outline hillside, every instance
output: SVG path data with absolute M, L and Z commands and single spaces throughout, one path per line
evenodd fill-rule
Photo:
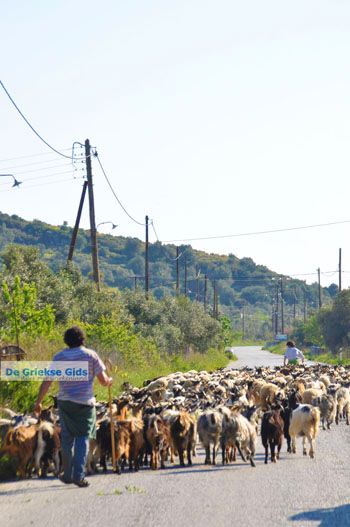
M 185 257 L 187 262 L 188 296 L 192 299 L 196 299 L 196 276 L 198 276 L 198 300 L 203 302 L 205 283 L 204 276 L 208 276 L 207 285 L 207 294 L 208 304 L 212 304 L 213 292 L 213 281 L 217 279 L 220 309 L 232 317 L 239 316 L 243 303 L 248 307 L 246 313 L 265 313 L 266 317 L 271 314 L 273 300 L 279 275 L 261 265 L 256 265 L 250 257 L 239 259 L 232 254 L 226 255 L 210 254 L 192 249 L 191 245 L 179 245 L 180 292 L 184 294 L 184 277 Z M 10 243 L 35 246 L 39 249 L 42 259 L 47 262 L 54 271 L 65 265 L 73 229 L 65 225 L 53 226 L 38 220 L 27 221 L 15 215 L 0 214 L 0 250 Z M 144 259 L 145 243 L 135 238 L 98 234 L 98 243 L 101 273 L 105 283 L 112 287 L 133 289 L 136 283 L 139 288 L 144 288 Z M 149 251 L 150 265 L 150 290 L 157 299 L 167 294 L 175 294 L 176 278 L 176 245 L 164 245 L 158 242 L 150 245 Z M 286 317 L 292 315 L 295 294 L 297 311 L 301 313 L 304 301 L 304 281 L 283 277 L 283 297 L 286 309 Z M 91 273 L 91 263 L 89 231 L 80 228 L 73 261 L 85 277 Z M 306 299 L 309 312 L 315 309 L 318 303 L 318 288 L 316 283 L 306 286 Z M 322 289 L 323 302 L 327 303 L 338 291 L 337 286 L 333 283 L 330 287 Z

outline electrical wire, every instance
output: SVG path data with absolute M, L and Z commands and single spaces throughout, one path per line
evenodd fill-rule
M 17 111 L 30 128 L 41 141 L 53 151 L 57 153 L 59 155 L 66 158 L 71 159 L 73 159 L 71 155 L 69 156 L 65 154 L 64 154 L 53 147 L 37 132 L 28 120 L 21 111 L 9 93 L 1 80 L 0 79 L 0 84 L 3 89 L 11 102 Z
M 68 171 L 60 172 L 52 174 L 48 174 L 44 176 L 40 176 L 31 178 L 26 178 L 25 182 L 21 182 L 21 184 L 25 183 L 28 181 L 30 181 L 40 179 L 48 178 L 60 175 L 68 174 L 68 173 L 72 174 L 72 170 L 70 170 Z M 0 183 L 0 186 L 7 186 L 10 184 L 8 183 Z M 73 175 L 73 179 L 77 179 L 77 177 Z M 12 185 L 11 186 L 12 188 Z
M 23 187 L 21 187 L 21 191 L 26 190 L 32 188 L 45 186 L 54 184 L 68 182 L 68 181 L 72 182 L 72 178 L 68 178 L 69 179 L 59 180 L 52 182 L 44 183 L 35 185 L 31 185 Z M 5 190 L 1 190 L 0 193 L 3 193 L 12 191 L 12 187 L 11 189 Z M 75 180 L 84 179 L 83 177 L 79 177 L 77 178 L 73 178 Z
M 33 169 L 25 171 L 18 172 L 14 171 L 14 175 L 21 175 L 29 173 L 36 172 L 44 170 L 48 170 L 52 169 L 65 167 L 67 166 L 71 166 L 71 164 L 69 163 L 65 163 L 63 164 L 47 167 L 43 167 L 35 169 Z
M 154 233 L 156 237 L 157 242 L 159 242 L 159 239 L 156 231 L 154 226 L 154 222 L 155 221 L 151 220 L 151 225 L 153 229 Z
M 147 225 L 138 221 L 133 218 L 127 211 L 120 201 L 115 192 L 113 188 L 101 163 L 100 159 L 96 150 L 94 154 L 99 164 L 103 174 L 115 198 L 123 210 L 129 218 L 137 224 L 143 226 Z
M 0 160 L 0 163 L 12 161 L 16 161 L 21 159 L 25 159 L 39 156 L 48 155 L 53 155 L 53 153 L 51 152 L 44 152 L 46 153 L 30 154 L 32 155 L 13 157 L 15 158 L 9 158 Z M 71 149 L 72 148 L 68 148 L 64 149 L 61 149 L 61 151 L 70 151 Z M 48 161 L 50 161 L 49 159 Z
M 3 167 L 1 167 L 1 171 L 7 171 L 14 170 L 18 168 L 20 168 L 37 165 L 42 164 L 49 163 L 57 161 L 57 162 L 62 160 L 59 158 L 55 158 L 57 159 L 48 159 L 44 161 L 37 161 L 35 162 L 18 165 Z
M 313 228 L 323 227 L 342 224 L 350 223 L 350 220 L 344 220 L 342 221 L 325 223 L 323 224 L 318 224 L 303 226 L 278 229 L 264 231 L 260 231 L 236 234 L 215 236 L 183 239 L 169 240 L 163 240 L 163 243 L 169 243 L 184 242 L 205 240 L 220 239 L 225 238 L 238 237 L 258 235 L 275 233 L 306 229 Z

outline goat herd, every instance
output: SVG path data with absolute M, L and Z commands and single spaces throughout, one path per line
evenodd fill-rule
M 303 454 L 306 455 L 306 438 L 310 445 L 309 455 L 314 458 L 314 445 L 321 418 L 323 429 L 342 419 L 349 425 L 350 407 L 350 370 L 340 366 L 315 365 L 311 367 L 297 366 L 292 367 L 220 370 L 213 372 L 196 372 L 176 373 L 150 381 L 141 390 L 125 382 L 124 392 L 113 404 L 113 418 L 116 465 L 118 474 L 129 464 L 129 470 L 139 470 L 140 466 L 149 466 L 153 469 L 164 468 L 166 460 L 174 463 L 174 455 L 179 457 L 180 466 L 191 465 L 198 437 L 205 450 L 205 464 L 215 464 L 218 450 L 221 445 L 223 465 L 235 461 L 237 450 L 244 461 L 249 461 L 253 467 L 260 418 L 260 430 L 262 443 L 265 449 L 265 463 L 268 462 L 269 446 L 272 463 L 280 457 L 283 435 L 286 439 L 288 452 L 296 453 L 296 437 L 303 437 Z M 37 476 L 44 477 L 52 470 L 57 476 L 60 471 L 60 426 L 54 405 L 43 411 L 39 421 L 35 417 L 19 415 L 7 408 L 1 409 L 9 417 L 0 419 L 0 440 L 2 444 L 0 458 L 5 454 L 18 459 L 17 469 L 21 477 L 29 477 L 34 468 Z M 98 471 L 98 463 L 105 473 L 107 468 L 106 460 L 112 456 L 110 417 L 107 403 L 99 402 L 96 407 L 97 413 L 97 437 L 90 440 L 86 471 L 90 474 Z

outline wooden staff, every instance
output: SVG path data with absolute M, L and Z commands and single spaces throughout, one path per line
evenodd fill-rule
M 108 386 L 109 403 L 110 419 L 111 435 L 112 455 L 113 471 L 116 472 L 116 461 L 115 446 L 114 427 L 113 423 L 112 406 L 111 386 L 109 384 Z M 106 368 L 106 372 L 109 377 L 108 367 L 111 371 L 113 368 L 111 362 L 108 358 L 104 362 Z

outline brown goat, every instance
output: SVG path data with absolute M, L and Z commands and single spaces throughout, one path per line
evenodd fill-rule
M 3 448 L 0 452 L 0 460 L 6 453 L 11 457 L 18 457 L 18 462 L 17 469 L 24 480 L 26 476 L 26 466 L 30 460 L 32 464 L 27 472 L 30 476 L 33 464 L 33 456 L 36 446 L 37 441 L 38 425 L 33 425 L 29 426 L 19 426 L 9 429 L 4 440 Z
M 196 431 L 194 418 L 187 412 L 183 411 L 178 413 L 178 416 L 172 421 L 170 429 L 172 441 L 175 449 L 178 453 L 180 460 L 180 465 L 185 467 L 184 460 L 184 452 L 187 451 L 188 466 L 192 465 L 191 454 L 196 441 Z

